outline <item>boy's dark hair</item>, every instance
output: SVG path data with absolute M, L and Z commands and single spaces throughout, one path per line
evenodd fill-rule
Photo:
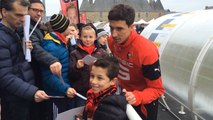
M 98 59 L 98 60 L 92 65 L 96 67 L 100 67 L 106 69 L 107 69 L 107 75 L 110 79 L 111 80 L 116 77 L 118 76 L 119 69 L 119 65 L 118 60 L 116 57 L 112 56 L 106 56 L 106 57 Z
M 118 21 L 119 20 L 123 20 L 127 22 L 125 23 L 129 26 L 133 24 L 134 23 L 135 15 L 135 11 L 131 6 L 123 4 L 117 4 L 119 5 L 115 5 L 109 12 L 108 16 L 108 20 L 114 20 Z
M 35 3 L 39 3 L 43 5 L 43 6 L 45 10 L 45 6 L 44 3 L 39 0 L 29 0 L 30 4 L 29 9 L 31 6 L 31 4 Z
M 18 1 L 20 5 L 28 7 L 30 4 L 28 0 L 1 0 L 0 3 L 1 11 L 3 7 L 5 9 L 8 11 L 10 11 L 14 9 L 13 7 L 13 3 L 17 1 Z

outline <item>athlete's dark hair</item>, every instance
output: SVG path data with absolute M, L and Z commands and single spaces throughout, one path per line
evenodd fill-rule
M 114 20 L 118 21 L 119 20 L 123 20 L 127 22 L 125 23 L 129 26 L 133 24 L 134 23 L 135 15 L 135 11 L 131 6 L 123 4 L 118 4 L 114 6 L 109 12 L 108 16 L 108 20 Z

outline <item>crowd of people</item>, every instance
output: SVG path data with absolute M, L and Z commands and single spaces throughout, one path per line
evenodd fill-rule
M 76 22 L 61 14 L 53 14 L 45 27 L 41 24 L 40 19 L 44 17 L 45 5 L 39 0 L 1 0 L 1 10 L 2 20 L 0 24 L 0 87 L 1 109 L 1 120 L 52 120 L 54 112 L 53 105 L 57 106 L 57 112 L 61 113 L 70 109 L 76 108 L 81 106 L 85 106 L 84 111 L 77 119 L 88 120 L 128 120 L 126 113 L 126 105 L 131 104 L 135 110 L 143 120 L 157 120 L 158 103 L 158 99 L 164 92 L 164 88 L 162 84 L 159 57 L 158 49 L 151 41 L 138 34 L 134 28 L 133 24 L 135 16 L 135 11 L 131 6 L 122 4 L 115 5 L 109 12 L 108 17 L 111 35 L 103 29 L 96 29 L 92 23 L 83 24 L 81 23 L 76 24 Z M 30 31 L 34 30 L 28 43 L 23 40 L 24 34 L 23 28 L 24 17 L 27 13 L 31 17 L 30 26 Z M 23 45 L 31 50 L 32 62 L 26 62 L 25 57 L 23 52 Z M 85 58 L 89 56 L 96 59 L 89 63 Z M 77 93 L 87 97 L 87 101 L 79 97 L 78 98 Z M 73 9 L 73 6 L 68 7 Z

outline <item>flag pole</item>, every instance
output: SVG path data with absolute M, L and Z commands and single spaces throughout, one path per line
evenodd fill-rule
M 77 7 L 78 11 L 78 23 L 80 23 L 80 10 L 78 0 L 76 0 Z

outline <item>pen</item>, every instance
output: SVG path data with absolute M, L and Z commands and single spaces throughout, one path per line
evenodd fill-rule
M 78 93 L 76 93 L 77 96 L 85 100 L 87 100 L 87 98 L 82 95 Z

